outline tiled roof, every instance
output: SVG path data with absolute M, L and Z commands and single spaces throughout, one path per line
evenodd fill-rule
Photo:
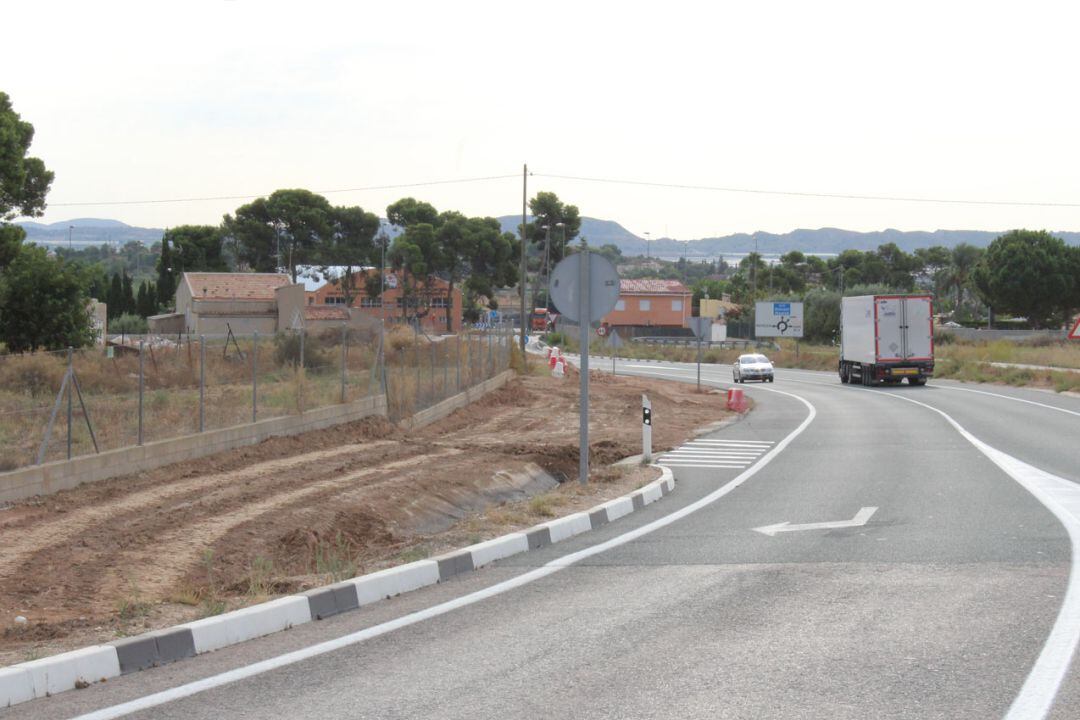
M 319 321 L 332 320 L 349 321 L 349 312 L 342 306 L 306 305 L 304 308 L 304 318 L 307 320 L 314 320 Z
M 252 300 L 271 301 L 275 300 L 275 289 L 292 283 L 288 275 L 272 273 L 212 273 L 186 272 L 183 277 L 189 285 L 194 299 L 221 300 Z
M 620 292 L 626 294 L 690 294 L 690 292 L 680 281 L 674 280 L 652 279 L 620 279 Z

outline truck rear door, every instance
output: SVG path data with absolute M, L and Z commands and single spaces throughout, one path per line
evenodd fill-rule
M 912 360 L 932 360 L 933 353 L 932 301 L 930 297 L 911 297 L 905 299 L 905 314 L 906 336 L 905 359 Z
M 896 296 L 881 296 L 875 298 L 875 316 L 877 351 L 877 358 L 878 362 L 897 361 L 905 359 L 904 350 L 903 314 L 904 310 L 904 303 L 903 298 Z

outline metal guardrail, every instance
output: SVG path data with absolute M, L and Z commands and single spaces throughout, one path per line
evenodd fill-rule
M 702 345 L 708 348 L 716 347 L 722 349 L 769 348 L 775 350 L 781 349 L 776 343 L 769 341 L 742 339 L 728 339 L 721 341 L 701 341 Z M 646 344 L 671 345 L 689 347 L 696 347 L 698 343 L 697 338 L 681 336 L 672 337 L 658 336 L 641 336 L 632 338 L 632 342 L 638 342 Z

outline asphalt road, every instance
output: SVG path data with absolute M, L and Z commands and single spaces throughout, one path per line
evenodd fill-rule
M 676 493 L 600 530 L 371 607 L 195 659 L 14 708 L 1 717 L 67 718 L 135 700 L 459 599 L 461 606 L 381 636 L 132 713 L 135 718 L 993 718 L 1006 716 L 1043 652 L 1065 600 L 1071 561 L 1069 536 L 1056 516 L 933 408 L 943 411 L 978 440 L 1026 464 L 1080 483 L 1080 400 L 1038 392 L 935 381 L 925 388 L 866 389 L 841 386 L 833 374 L 778 370 L 775 384 L 742 386 L 757 406 L 746 418 L 675 454 Z M 1039 691 L 1056 720 L 1080 717 L 1080 668 Z M 693 380 L 692 366 L 623 363 L 620 372 Z M 753 528 L 850 521 L 864 508 L 876 508 L 864 525 L 763 533 Z M 538 579 L 495 594 L 501 584 L 554 561 L 559 567 Z M 573 555 L 636 530 L 643 534 L 599 552 Z M 728 388 L 730 369 L 705 369 L 705 381 Z M 1048 652 L 1068 659 L 1072 648 L 1051 648 Z

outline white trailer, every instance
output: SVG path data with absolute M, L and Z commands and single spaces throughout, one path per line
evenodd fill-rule
M 879 383 L 898 384 L 906 377 L 911 385 L 923 385 L 933 374 L 934 362 L 932 297 L 927 295 L 869 295 L 843 298 L 841 306 L 841 355 L 838 369 L 841 382 L 874 385 Z

